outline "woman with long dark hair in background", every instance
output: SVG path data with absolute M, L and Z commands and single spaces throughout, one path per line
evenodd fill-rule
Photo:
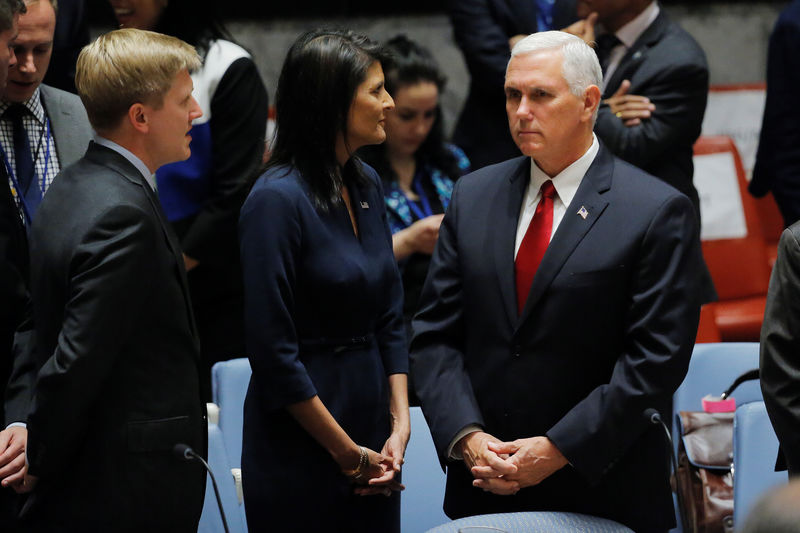
M 246 337 L 252 375 L 245 402 L 242 461 L 245 505 L 250 531 L 276 531 L 399 532 L 399 474 L 410 432 L 407 393 L 408 358 L 402 319 L 402 291 L 386 219 L 380 180 L 375 172 L 352 155 L 359 147 L 384 142 L 384 122 L 394 103 L 384 87 L 382 49 L 364 37 L 342 31 L 315 31 L 302 35 L 289 50 L 277 85 L 277 133 L 267 170 L 256 182 L 243 208 L 240 220 L 240 242 L 246 292 Z
M 444 88 L 445 80 L 430 52 L 401 34 L 389 40 L 385 46 L 392 56 L 392 64 L 386 69 L 386 88 L 395 100 L 395 109 L 387 115 L 385 144 L 364 147 L 360 153 L 364 160 L 376 169 L 383 180 L 385 200 L 389 222 L 393 236 L 393 250 L 401 268 L 404 291 L 404 317 L 410 339 L 411 319 L 416 310 L 432 253 L 438 237 L 438 229 L 450 198 L 454 181 L 470 170 L 469 160 L 459 148 L 445 142 L 439 98 Z

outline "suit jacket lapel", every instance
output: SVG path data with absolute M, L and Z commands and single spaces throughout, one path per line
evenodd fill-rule
M 530 178 L 530 157 L 522 157 L 518 166 L 508 176 L 501 178 L 505 182 L 500 186 L 492 208 L 490 212 L 495 218 L 488 222 L 493 228 L 495 271 L 504 303 L 504 307 L 510 323 L 515 324 L 518 317 L 515 283 L 514 252 L 517 226 L 526 187 Z
M 169 246 L 174 255 L 179 276 L 181 286 L 193 336 L 197 339 L 197 330 L 190 298 L 188 281 L 182 251 L 172 228 L 167 220 L 160 203 L 155 193 L 149 184 L 145 182 L 143 177 L 139 175 L 142 186 L 153 208 L 156 213 L 165 235 Z
M 75 119 L 69 106 L 65 104 L 60 95 L 52 91 L 46 85 L 41 85 L 41 99 L 45 112 L 51 123 L 52 133 L 58 158 L 63 168 L 66 161 L 71 161 L 76 159 L 86 151 L 86 145 L 82 143 L 83 135 L 75 135 L 74 124 Z
M 527 319 L 568 258 L 602 214 L 609 202 L 601 195 L 610 188 L 614 162 L 613 155 L 601 145 L 599 152 L 583 179 L 555 233 L 536 273 L 522 314 L 519 318 L 516 329 L 518 330 Z M 585 219 L 579 213 L 583 206 L 588 214 Z
M 606 85 L 604 92 L 604 98 L 610 97 L 619 87 L 623 80 L 630 79 L 636 71 L 646 60 L 649 49 L 656 43 L 661 40 L 668 25 L 668 18 L 662 10 L 657 17 L 635 42 L 623 57 L 613 74 Z

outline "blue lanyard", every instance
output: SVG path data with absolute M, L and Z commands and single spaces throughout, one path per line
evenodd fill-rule
M 29 227 L 32 222 L 29 206 L 26 201 L 24 191 L 22 191 L 16 176 L 10 164 L 4 149 L 0 143 L 0 152 L 8 174 L 13 184 L 12 192 L 12 196 L 20 201 L 26 223 Z M 49 118 L 46 117 L 45 142 L 45 155 L 44 170 L 41 178 L 40 185 L 42 197 L 44 196 L 46 189 L 46 183 L 50 157 L 51 143 Z M 35 173 L 35 160 L 34 162 L 34 175 Z
M 422 205 L 423 209 L 421 211 L 417 203 L 413 201 L 401 190 L 400 191 L 406 199 L 409 207 L 420 220 L 433 215 L 433 213 L 426 195 L 421 185 L 420 173 L 417 173 L 414 178 L 412 186 L 414 190 L 417 194 Z

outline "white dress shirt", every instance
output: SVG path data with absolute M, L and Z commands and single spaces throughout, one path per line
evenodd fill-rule
M 635 18 L 626 24 L 617 31 L 615 35 L 622 43 L 613 48 L 609 55 L 609 60 L 608 65 L 604 74 L 604 85 L 608 82 L 620 63 L 623 57 L 636 41 L 654 21 L 660 12 L 660 8 L 657 2 L 653 1 L 650 5 Z
M 584 154 L 552 179 L 556 193 L 553 204 L 553 223 L 550 238 L 554 235 L 584 176 L 593 162 L 599 150 L 599 142 L 593 133 L 592 144 Z M 515 258 L 541 197 L 541 185 L 547 180 L 551 178 L 540 169 L 532 158 L 530 179 L 525 191 L 517 228 L 514 256 Z M 448 447 L 447 455 L 450 459 L 457 460 L 462 459 L 460 451 L 455 449 L 456 444 L 464 437 L 470 433 L 484 429 L 477 425 L 468 425 L 458 432 Z M 578 210 L 573 214 L 578 216 Z

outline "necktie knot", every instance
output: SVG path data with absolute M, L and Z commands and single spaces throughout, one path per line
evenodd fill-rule
M 27 110 L 22 104 L 11 104 L 6 110 L 3 115 L 3 117 L 15 123 L 21 121 L 22 117 L 26 114 Z
M 607 33 L 597 37 L 596 40 L 597 45 L 596 52 L 604 74 L 607 70 L 610 59 L 611 51 L 618 45 L 623 44 L 614 33 Z
M 556 192 L 552 182 L 552 180 L 547 179 L 541 186 L 540 190 L 543 200 L 544 198 L 553 199 L 555 196 Z

